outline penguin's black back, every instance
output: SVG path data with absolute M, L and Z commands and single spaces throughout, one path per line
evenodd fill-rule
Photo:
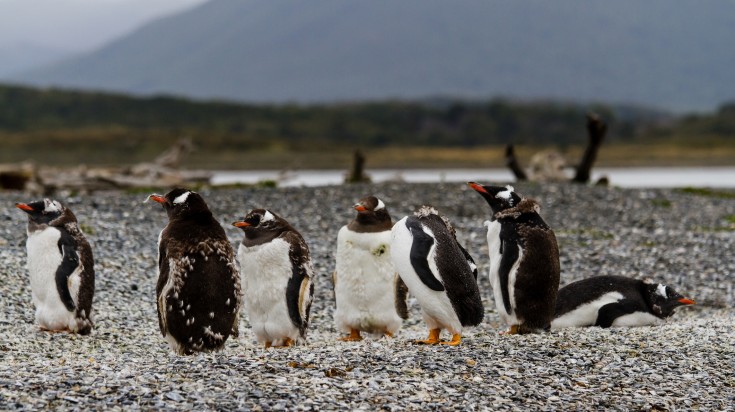
M 580 306 L 593 301 L 610 292 L 617 292 L 621 293 L 628 304 L 636 307 L 642 310 L 647 310 L 648 305 L 644 297 L 646 290 L 646 283 L 642 280 L 630 278 L 622 276 L 613 276 L 597 276 L 577 281 L 569 284 L 561 288 L 558 292 L 555 317 L 558 317 L 574 310 Z
M 409 216 L 405 225 L 410 228 L 420 223 L 424 225 L 433 232 L 436 244 L 435 255 L 435 264 L 441 276 L 446 293 L 460 321 L 463 326 L 474 326 L 479 324 L 484 316 L 484 311 L 479 290 L 473 271 L 470 267 L 466 256 L 466 252 L 462 249 L 442 218 L 436 214 L 430 214 L 424 217 Z M 427 259 L 431 243 L 425 249 L 425 255 Z M 414 251 L 412 246 L 412 265 Z M 414 242 L 418 241 L 415 237 Z
M 513 267 L 518 259 L 521 258 L 516 274 L 514 292 L 516 305 L 514 309 L 517 316 L 523 320 L 523 329 L 531 331 L 548 329 L 554 314 L 560 275 L 559 252 L 555 234 L 538 213 L 535 201 L 524 198 L 518 205 L 495 215 L 501 226 L 500 235 L 502 256 L 499 271 L 501 290 L 506 308 L 510 306 L 510 292 L 508 288 L 508 280 Z M 519 247 L 523 250 L 522 258 Z
M 166 297 L 167 305 L 173 307 L 170 311 L 166 308 L 158 308 L 166 311 L 166 325 L 161 324 L 162 333 L 169 333 L 189 352 L 196 350 L 211 350 L 221 346 L 230 334 L 236 333 L 236 326 L 239 292 L 233 277 L 238 275 L 234 263 L 234 253 L 223 229 L 211 215 L 199 216 L 195 219 L 171 221 L 162 234 L 160 249 L 159 270 L 160 274 L 156 294 L 160 295 L 174 268 L 170 267 L 169 258 L 179 262 L 194 262 L 188 267 L 177 298 L 172 288 Z M 214 334 L 222 335 L 222 339 L 215 339 Z

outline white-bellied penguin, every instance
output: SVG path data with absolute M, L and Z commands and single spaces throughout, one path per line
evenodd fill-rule
M 408 289 L 396 272 L 390 256 L 390 251 L 392 220 L 384 202 L 374 196 L 367 196 L 354 205 L 357 215 L 349 224 L 342 227 L 338 233 L 337 241 L 336 267 L 333 279 L 336 304 L 334 318 L 337 329 L 350 335 L 339 339 L 345 341 L 358 341 L 362 339 L 361 332 L 392 337 L 400 329 L 402 322 L 408 315 L 406 300 Z
M 519 196 L 511 186 L 485 186 L 471 182 L 467 183 L 486 200 L 492 209 L 492 218 L 484 223 L 488 227 L 487 237 L 490 261 L 490 277 L 497 309 L 501 317 L 511 329 L 506 333 L 533 333 L 548 330 L 553 319 L 560 276 L 559 251 L 554 232 L 539 215 L 540 207 L 535 201 Z
M 461 341 L 462 327 L 479 325 L 485 314 L 476 280 L 477 269 L 470 255 L 458 242 L 453 228 L 447 219 L 443 217 L 432 207 L 424 206 L 413 215 L 405 217 L 394 225 L 392 230 L 391 255 L 398 273 L 422 308 L 423 316 L 429 330 L 429 337 L 416 343 L 458 345 Z M 452 335 L 451 341 L 439 341 L 442 328 L 448 330 Z
M 267 209 L 254 209 L 233 225 L 242 229 L 245 235 L 238 249 L 238 259 L 240 264 L 245 302 L 251 326 L 256 339 L 267 348 L 272 347 L 287 347 L 305 339 L 309 321 L 309 315 L 314 292 L 312 280 L 313 272 L 308 246 L 299 232 L 284 219 Z
M 596 326 L 605 328 L 613 326 L 642 326 L 659 324 L 672 315 L 675 309 L 681 306 L 692 305 L 694 301 L 679 294 L 672 288 L 659 283 L 619 276 L 596 276 L 571 283 L 561 288 L 558 293 L 555 318 L 552 322 L 552 329 L 571 327 Z
M 183 355 L 222 349 L 230 335 L 237 336 L 241 297 L 239 272 L 235 260 L 234 251 L 227 238 L 225 231 L 212 214 L 204 200 L 198 193 L 178 187 L 163 196 L 154 194 L 148 198 L 161 204 L 167 213 L 169 221 L 159 235 L 158 250 L 159 275 L 157 285 L 157 305 L 160 330 L 174 352 Z
M 46 199 L 30 203 L 17 203 L 15 206 L 28 214 L 27 236 L 27 265 L 30 276 L 32 298 L 35 308 L 35 321 L 41 328 L 53 331 L 65 330 L 81 334 L 88 334 L 93 327 L 92 314 L 92 307 L 95 284 L 94 259 L 91 248 L 79 227 L 76 217 L 69 208 L 55 200 Z

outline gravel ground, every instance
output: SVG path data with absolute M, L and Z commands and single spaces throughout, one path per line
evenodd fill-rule
M 185 357 L 172 355 L 158 331 L 155 305 L 156 239 L 167 218 L 156 204 L 143 204 L 144 194 L 101 194 L 80 197 L 56 196 L 73 208 L 92 244 L 97 262 L 96 328 L 89 337 L 42 332 L 34 325 L 29 283 L 25 267 L 25 215 L 13 207 L 14 202 L 32 200 L 17 193 L 0 193 L 0 409 L 257 409 L 272 410 L 346 409 L 589 410 L 732 410 L 735 406 L 735 319 L 733 281 L 735 274 L 735 193 L 691 193 L 673 190 L 632 190 L 564 185 L 515 185 L 518 192 L 541 201 L 543 216 L 556 232 L 561 252 L 562 284 L 593 275 L 611 274 L 651 278 L 668 284 L 697 301 L 698 305 L 681 309 L 664 326 L 623 329 L 569 329 L 536 336 L 503 336 L 487 276 L 488 263 L 483 224 L 490 210 L 478 195 L 463 184 L 389 184 L 323 188 L 218 190 L 201 192 L 236 245 L 242 234 L 228 224 L 254 207 L 264 206 L 289 219 L 310 244 L 317 278 L 308 344 L 285 350 L 265 350 L 255 344 L 244 315 L 239 339 L 229 339 L 223 352 Z M 479 327 L 467 329 L 461 347 L 424 347 L 409 343 L 427 334 L 417 304 L 412 301 L 411 317 L 395 339 L 340 343 L 332 321 L 334 302 L 330 283 L 337 230 L 352 218 L 352 203 L 371 192 L 383 198 L 395 219 L 429 203 L 450 217 L 481 269 L 480 287 L 486 308 L 485 320 Z

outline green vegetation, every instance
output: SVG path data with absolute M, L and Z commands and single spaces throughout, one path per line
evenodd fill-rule
M 652 199 L 651 202 L 654 206 L 665 208 L 669 208 L 672 206 L 672 202 L 670 200 L 663 198 L 660 198 L 656 199 Z
M 718 190 L 707 188 L 684 187 L 686 188 L 677 189 L 678 192 L 694 195 L 707 197 L 711 197 L 725 199 L 735 199 L 735 192 L 729 191 Z
M 487 166 L 503 167 L 502 148 L 509 143 L 519 145 L 519 156 L 523 157 L 545 147 L 557 147 L 574 159 L 586 143 L 584 114 L 590 110 L 598 112 L 611 126 L 599 164 L 629 164 L 637 160 L 647 164 L 684 158 L 683 163 L 697 163 L 703 160 L 725 163 L 735 157 L 735 105 L 726 106 L 713 116 L 691 116 L 675 122 L 670 116 L 651 111 L 626 107 L 590 106 L 544 102 L 522 103 L 501 100 L 466 102 L 446 100 L 415 102 L 394 101 L 327 105 L 253 105 L 222 102 L 198 102 L 172 97 L 139 98 L 112 94 L 0 86 L 0 163 L 30 159 L 49 164 L 124 164 L 149 160 L 184 136 L 192 139 L 198 149 L 187 164 L 194 167 L 250 169 L 254 168 L 331 167 L 343 168 L 350 163 L 352 150 L 357 147 L 368 148 L 368 167 Z M 672 141 L 681 148 L 669 154 Z M 694 137 L 707 136 L 705 145 Z

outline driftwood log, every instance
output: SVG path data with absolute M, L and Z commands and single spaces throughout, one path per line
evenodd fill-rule
M 607 131 L 607 125 L 596 113 L 589 113 L 587 117 L 588 144 L 581 159 L 580 163 L 576 166 L 574 175 L 569 181 L 579 183 L 585 183 L 589 182 L 591 175 L 591 171 L 597 158 L 598 153 Z M 506 145 L 505 160 L 506 166 L 510 169 L 517 181 L 524 181 L 529 179 L 529 176 L 521 166 L 516 156 L 513 144 Z M 558 180 L 558 176 L 544 175 L 552 172 L 543 172 L 543 168 L 535 165 L 543 160 L 535 160 L 530 180 L 539 181 L 551 181 Z M 550 159 L 555 158 L 555 156 L 534 156 L 535 159 Z M 548 169 L 555 173 L 558 165 L 551 167 Z M 559 159 L 554 159 L 554 163 L 558 163 Z
M 189 139 L 182 139 L 151 162 L 140 163 L 127 168 L 101 167 L 88 167 L 84 165 L 72 168 L 34 167 L 7 165 L 0 168 L 0 188 L 23 190 L 37 194 L 50 195 L 59 190 L 71 190 L 88 193 L 96 191 L 141 188 L 166 188 L 176 186 L 190 186 L 196 184 L 210 184 L 211 172 L 186 171 L 178 169 L 185 156 L 193 150 L 193 145 Z

